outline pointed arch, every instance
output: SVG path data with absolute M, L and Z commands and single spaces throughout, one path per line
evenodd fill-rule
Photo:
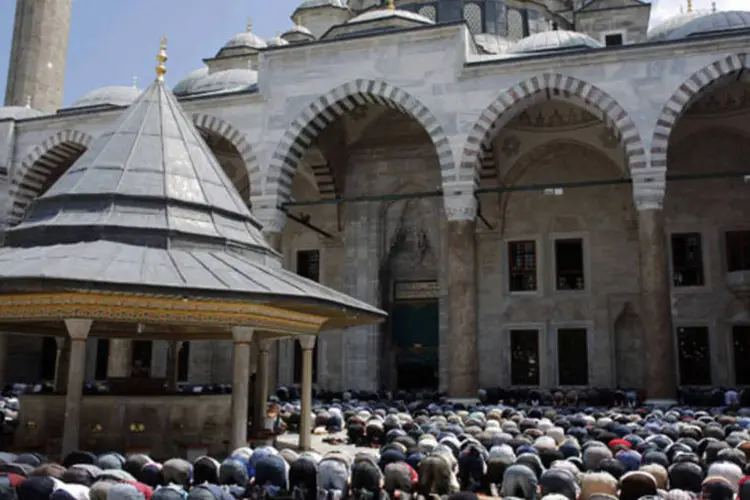
M 570 76 L 554 73 L 546 73 L 523 81 L 506 90 L 483 111 L 469 133 L 463 151 L 458 175 L 463 178 L 474 178 L 478 183 L 482 150 L 488 150 L 495 131 L 499 130 L 522 111 L 530 106 L 546 100 L 565 100 L 601 117 L 606 124 L 614 129 L 625 152 L 628 169 L 632 170 L 646 166 L 645 152 L 642 140 L 633 121 L 618 102 L 597 86 Z
M 670 136 L 680 119 L 695 101 L 708 89 L 720 81 L 739 75 L 748 68 L 748 54 L 741 53 L 729 55 L 702 68 L 684 81 L 677 89 L 663 107 L 657 120 L 651 145 L 651 166 L 666 169 L 667 165 L 667 154 Z
M 91 135 L 74 129 L 67 129 L 58 132 L 48 138 L 40 144 L 33 146 L 21 162 L 20 167 L 13 175 L 11 179 L 11 204 L 8 222 L 11 225 L 17 224 L 24 218 L 29 207 L 34 200 L 42 194 L 49 179 L 63 169 L 67 168 L 88 149 L 94 139 Z
M 405 91 L 385 81 L 359 79 L 344 84 L 318 97 L 310 104 L 291 122 L 271 158 L 267 175 L 262 190 L 253 194 L 277 197 L 279 203 L 285 203 L 290 198 L 291 182 L 305 151 L 328 125 L 354 108 L 369 104 L 379 104 L 399 111 L 411 117 L 420 123 L 434 144 L 440 165 L 442 180 L 448 180 L 455 174 L 451 149 L 448 139 L 439 121 L 425 105 Z
M 201 113 L 192 114 L 192 119 L 194 124 L 199 130 L 211 133 L 227 141 L 236 149 L 243 161 L 245 166 L 244 173 L 247 177 L 250 188 L 250 193 L 256 184 L 261 182 L 261 171 L 255 154 L 251 145 L 244 134 L 230 123 L 225 120 L 212 115 Z M 236 187 L 239 179 L 231 179 Z

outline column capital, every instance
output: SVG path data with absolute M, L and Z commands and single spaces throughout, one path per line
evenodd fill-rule
M 252 328 L 244 327 L 232 327 L 232 339 L 235 344 L 248 344 L 252 342 L 254 330 Z
M 260 337 L 256 337 L 255 341 L 258 349 L 261 352 L 265 352 L 267 353 L 270 349 L 272 341 L 271 339 Z
M 263 226 L 262 232 L 266 233 L 281 233 L 285 226 L 287 218 L 286 214 L 278 208 L 278 204 L 279 200 L 277 196 L 274 195 L 270 196 L 257 196 L 251 197 L 251 205 L 253 214 Z
M 55 338 L 57 350 L 61 350 L 64 349 L 65 343 L 67 339 L 64 337 L 56 336 Z
M 478 204 L 475 195 L 475 184 L 472 180 L 467 182 L 456 182 L 443 185 L 443 193 L 444 209 L 446 217 L 449 221 L 473 221 L 476 217 Z
M 72 340 L 78 340 L 85 341 L 88 337 L 93 321 L 88 319 L 65 319 L 64 321 L 68 334 Z
M 661 210 L 663 206 L 663 202 L 666 188 L 666 167 L 648 167 L 650 168 L 636 169 L 631 172 L 632 186 L 634 203 L 638 211 L 653 210 Z
M 305 334 L 296 336 L 298 341 L 299 341 L 300 345 L 303 350 L 310 350 L 314 349 L 317 338 L 317 335 L 308 335 Z

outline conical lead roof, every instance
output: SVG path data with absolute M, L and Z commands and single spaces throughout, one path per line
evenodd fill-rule
M 110 130 L 96 139 L 91 146 L 32 207 L 28 216 L 21 224 L 8 231 L 6 241 L 8 246 L 37 246 L 105 239 L 131 244 L 162 247 L 199 245 L 243 247 L 268 250 L 258 224 L 216 159 L 161 78 L 158 78 L 123 114 Z

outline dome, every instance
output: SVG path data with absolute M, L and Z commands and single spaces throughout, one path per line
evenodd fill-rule
M 268 47 L 265 41 L 248 30 L 248 31 L 236 34 L 222 47 L 222 50 L 227 49 L 243 48 L 258 49 L 262 49 Z
M 280 34 L 277 34 L 277 36 L 268 40 L 267 41 L 267 46 L 270 47 L 276 47 L 289 45 L 289 42 L 283 38 Z
M 487 54 L 499 54 L 505 52 L 511 44 L 513 43 L 506 38 L 498 35 L 486 33 L 474 34 L 474 39 L 477 45 L 483 49 Z
M 657 25 L 648 32 L 647 37 L 648 41 L 654 41 L 665 40 L 673 31 L 698 18 L 708 14 L 708 11 L 695 11 L 693 12 L 683 13 L 669 18 Z
M 197 81 L 208 75 L 209 70 L 207 66 L 204 66 L 192 72 L 178 82 L 172 90 L 175 95 L 185 95 L 190 94 Z
M 304 37 L 308 37 L 314 39 L 314 36 L 311 31 L 303 26 L 299 25 L 294 25 L 292 28 L 282 34 L 281 37 L 283 38 L 294 35 L 300 35 Z
M 69 108 L 77 108 L 106 105 L 113 106 L 129 106 L 140 96 L 141 90 L 133 86 L 107 86 L 92 91 L 75 101 Z
M 508 48 L 507 52 L 514 54 L 529 53 L 562 49 L 585 48 L 602 48 L 604 45 L 585 34 L 572 31 L 560 30 L 555 30 L 539 33 L 523 38 Z
M 666 35 L 665 40 L 675 40 L 690 37 L 734 30 L 750 29 L 750 11 L 726 11 L 722 12 L 716 12 L 706 15 L 700 16 L 676 28 Z
M 408 11 L 397 9 L 380 8 L 382 9 L 371 10 L 357 16 L 346 22 L 346 25 L 384 20 L 387 19 L 401 19 L 427 25 L 434 25 L 435 22 L 424 16 Z
M 256 71 L 249 69 L 229 69 L 210 74 L 196 81 L 191 90 L 190 94 L 218 93 L 239 91 L 248 89 L 257 83 L 258 75 Z
M 17 120 L 32 118 L 44 115 L 44 113 L 38 110 L 29 107 L 13 106 L 6 106 L 4 107 L 0 107 L 0 120 L 12 119 Z
M 344 0 L 305 0 L 297 7 L 296 11 L 324 7 L 328 7 L 341 8 L 345 9 L 348 8 Z

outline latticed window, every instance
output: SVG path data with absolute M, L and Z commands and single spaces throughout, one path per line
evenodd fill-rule
M 437 21 L 437 10 L 435 6 L 429 5 L 423 7 L 419 9 L 418 14 L 429 19 L 433 21 Z
M 468 25 L 471 32 L 476 34 L 484 32 L 483 28 L 482 9 L 478 4 L 472 3 L 467 3 L 463 9 L 463 16 Z
M 523 291 L 533 291 L 537 289 L 537 274 L 535 241 L 518 241 L 508 243 L 508 256 L 510 287 L 510 292 Z
M 523 17 L 520 11 L 513 9 L 508 9 L 507 14 L 507 38 L 514 41 L 523 38 Z

